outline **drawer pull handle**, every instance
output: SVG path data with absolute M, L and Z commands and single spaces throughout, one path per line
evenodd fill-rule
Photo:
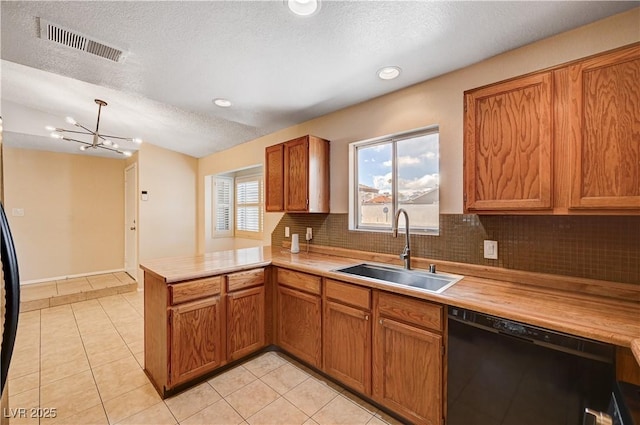
M 383 319 L 380 319 L 379 322 L 380 325 L 383 325 Z
M 367 315 L 369 314 L 365 315 L 364 319 L 367 321 L 369 320 L 369 315 Z

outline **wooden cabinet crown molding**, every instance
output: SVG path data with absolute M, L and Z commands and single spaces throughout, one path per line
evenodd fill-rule
M 486 214 L 640 214 L 640 84 L 640 42 L 625 47 L 465 92 L 464 107 L 464 212 Z

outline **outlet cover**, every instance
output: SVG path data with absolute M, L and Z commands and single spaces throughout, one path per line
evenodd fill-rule
M 286 238 L 290 237 L 290 229 L 287 225 L 287 227 L 285 227 L 285 236 Z
M 484 258 L 489 259 L 498 259 L 498 242 L 496 241 L 488 240 L 484 240 Z

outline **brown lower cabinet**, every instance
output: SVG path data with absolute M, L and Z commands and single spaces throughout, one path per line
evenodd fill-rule
M 320 277 L 284 269 L 277 269 L 277 276 L 276 314 L 277 334 L 277 344 L 287 351 L 304 361 L 320 369 L 322 362 L 321 306 L 322 302 L 320 295 Z
M 371 316 L 371 289 L 364 288 L 328 279 L 325 279 L 325 291 L 323 325 L 323 368 L 325 372 L 337 379 L 347 386 L 366 395 L 371 396 L 371 364 L 372 354 L 371 349 L 372 339 Z
M 443 307 L 433 303 L 292 270 L 275 267 L 266 275 L 274 277 L 266 282 L 264 268 L 170 284 L 154 275 L 145 272 L 145 370 L 163 398 L 181 387 L 202 378 L 218 368 L 260 350 L 271 342 L 271 327 L 275 332 L 275 344 L 295 357 L 328 374 L 346 386 L 371 399 L 415 424 L 441 424 L 443 416 Z M 271 284 L 274 288 L 275 301 L 271 297 Z
M 219 295 L 169 308 L 169 333 L 171 366 L 170 371 L 170 382 L 175 385 L 181 384 L 206 373 L 220 366 L 224 355 L 221 342 L 221 299 Z
M 166 397 L 179 386 L 195 380 L 232 361 L 243 357 L 261 349 L 266 345 L 266 314 L 264 268 L 168 284 L 158 276 L 145 272 L 145 321 L 145 371 L 161 396 Z
M 381 291 L 374 291 L 374 316 L 375 320 L 373 350 L 373 399 L 417 424 L 440 425 L 443 420 L 443 339 L 442 332 L 443 308 L 439 305 L 386 293 Z
M 265 288 L 263 284 L 262 286 L 243 290 L 228 294 L 227 299 L 227 348 L 229 360 L 236 360 L 245 356 L 261 348 L 265 345 Z

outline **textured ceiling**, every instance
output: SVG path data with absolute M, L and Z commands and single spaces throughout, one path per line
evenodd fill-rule
M 638 6 L 638 2 L 590 1 L 514 2 L 324 1 L 318 14 L 304 19 L 291 14 L 280 1 L 205 1 L 189 2 L 149 1 L 127 2 L 82 1 L 63 2 L 3 1 L 1 5 L 2 111 L 6 145 L 58 150 L 69 146 L 48 137 L 44 125 L 65 126 L 64 117 L 70 115 L 87 126 L 94 127 L 97 108 L 92 99 L 101 98 L 110 103 L 102 112 L 100 129 L 109 134 L 142 137 L 146 142 L 194 156 L 200 157 L 281 129 L 434 77 L 509 50 Z M 125 50 L 127 58 L 120 64 L 39 39 L 36 16 Z M 392 64 L 404 70 L 399 78 L 390 82 L 377 79 L 376 70 Z M 230 98 L 234 106 L 222 110 L 211 102 L 216 97 Z

